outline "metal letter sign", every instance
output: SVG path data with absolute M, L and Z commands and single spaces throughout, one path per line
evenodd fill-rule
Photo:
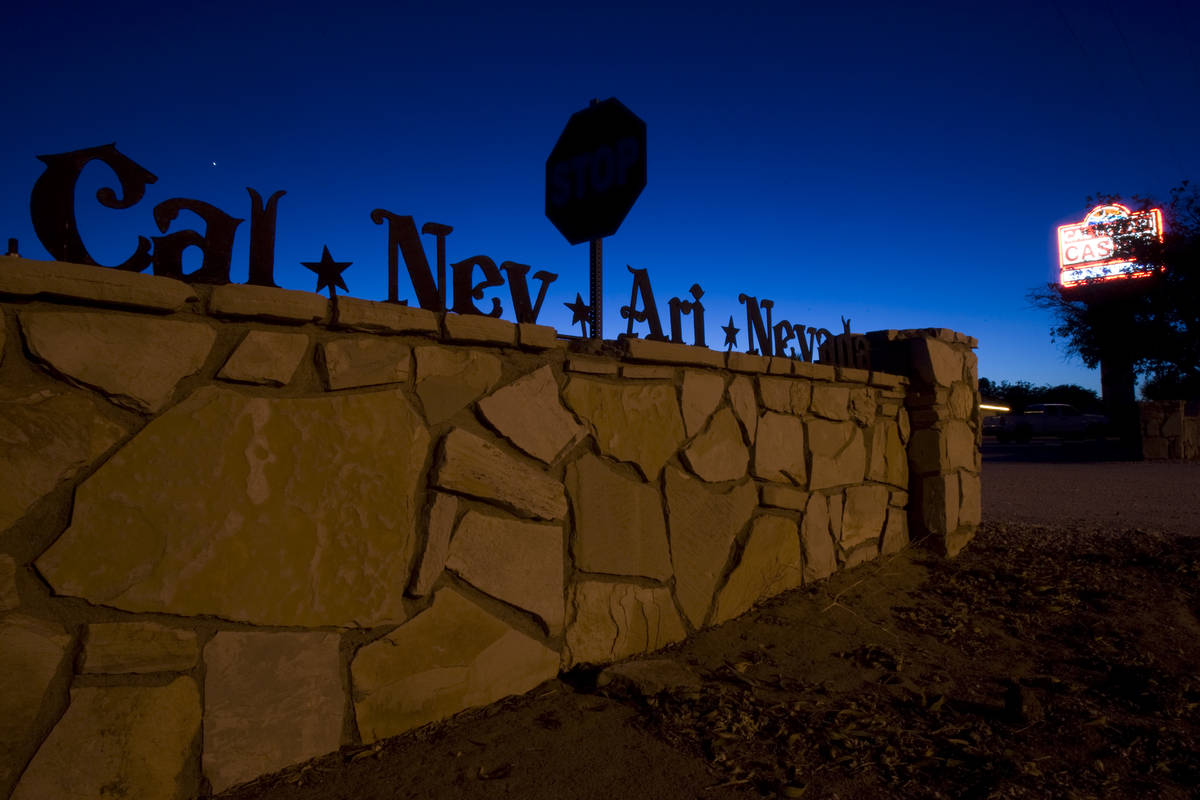
M 572 245 L 588 241 L 592 243 L 591 332 L 593 338 L 601 338 L 600 315 L 600 240 L 616 232 L 646 184 L 646 124 L 615 98 L 610 98 L 573 113 L 546 161 L 546 216 Z

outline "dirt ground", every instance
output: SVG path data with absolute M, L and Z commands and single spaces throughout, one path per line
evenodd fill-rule
M 619 683 L 597 690 L 595 675 L 583 672 L 549 682 L 532 692 L 372 746 L 350 748 L 225 792 L 220 798 L 287 800 L 459 799 L 504 797 L 544 800 L 571 798 L 841 798 L 1200 798 L 1200 547 L 1200 464 L 1078 463 L 1045 443 L 986 451 L 984 470 L 985 521 L 973 543 L 954 561 L 940 560 L 917 547 L 794 592 L 652 658 L 684 666 L 698 677 L 695 685 L 648 697 Z

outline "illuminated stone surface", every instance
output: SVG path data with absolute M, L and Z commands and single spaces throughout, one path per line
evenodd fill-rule
M 458 525 L 451 543 L 445 567 L 485 593 L 537 615 L 553 635 L 562 632 L 564 614 L 563 531 L 560 525 L 499 518 L 470 510 Z
M 809 582 L 822 579 L 832 574 L 837 569 L 833 541 L 830 535 L 830 521 L 828 501 L 824 495 L 811 495 L 801 526 L 802 549 L 804 558 L 804 581 Z
M 216 337 L 215 328 L 205 324 L 114 313 L 38 311 L 21 313 L 19 317 L 27 345 L 33 355 L 72 380 L 105 393 L 113 402 L 140 411 L 156 412 L 168 403 L 179 380 L 198 371 L 204 363 Z
M 5 452 L 0 461 L 0 506 L 0 531 L 5 530 L 22 517 L 32 504 L 52 490 L 61 481 L 72 477 L 85 468 L 127 433 L 126 429 L 101 415 L 92 399 L 85 392 L 43 390 L 32 394 L 0 396 L 0 444 Z
M 731 546 L 738 533 L 747 523 L 757 504 L 757 492 L 753 483 L 746 483 L 721 492 L 673 467 L 666 470 L 666 489 L 671 551 L 676 583 L 676 596 L 683 611 L 695 627 L 702 625 L 712 602 L 714 591 L 728 561 Z
M 764 407 L 769 410 L 781 413 L 801 415 L 807 412 L 810 406 L 813 388 L 811 383 L 789 379 L 763 376 L 758 379 Z
M 9 610 L 18 607 L 20 603 L 15 581 L 16 573 L 16 565 L 12 557 L 6 554 L 0 554 L 0 612 Z
M 129 622 L 125 623 L 93 623 L 88 625 L 83 665 L 80 671 L 84 673 L 146 673 L 164 671 L 188 671 L 195 665 L 199 656 L 199 648 L 195 632 L 166 626 L 151 622 Z
M 976 397 L 975 393 L 969 384 L 962 382 L 956 382 L 951 389 L 948 406 L 951 414 L 954 418 L 964 420 L 970 419 L 976 407 Z
M 808 441 L 812 457 L 812 471 L 808 488 L 815 490 L 843 485 L 860 483 L 864 479 L 866 467 L 866 448 L 861 430 L 852 422 L 839 422 L 823 420 L 811 420 L 807 426 Z
M 957 474 L 942 474 L 919 478 L 920 488 L 919 505 L 920 517 L 925 529 L 936 536 L 944 537 L 958 527 L 959 521 L 960 497 L 959 479 Z
M 392 338 L 362 336 L 337 339 L 321 345 L 322 360 L 326 384 L 329 389 L 334 390 L 406 382 L 410 373 L 411 349 L 407 344 Z
M 850 390 L 849 409 L 850 418 L 863 427 L 868 427 L 874 422 L 876 415 L 876 402 L 872 390 L 864 387 Z
M 806 479 L 804 423 L 797 417 L 766 411 L 759 420 L 757 441 L 754 452 L 753 473 L 757 478 L 784 483 L 793 482 L 803 487 Z
M 36 719 L 43 705 L 48 688 L 67 654 L 72 638 L 60 624 L 34 618 L 21 614 L 11 614 L 0 619 L 0 732 L 0 797 L 4 797 L 17 778 L 37 743 L 34 739 Z M 59 795 L 46 793 L 38 798 L 51 798 Z
M 978 526 L 981 521 L 981 483 L 979 475 L 964 471 L 959 474 L 961 501 L 958 521 L 960 525 Z
M 283 385 L 290 383 L 302 358 L 307 350 L 309 341 L 307 335 L 252 330 L 245 337 L 218 373 L 219 378 L 231 381 L 256 384 Z
M 479 408 L 487 422 L 520 449 L 546 463 L 552 462 L 566 447 L 585 435 L 585 430 L 564 407 L 559 398 L 558 387 L 550 366 L 545 366 L 496 391 L 479 402 Z
M 159 311 L 172 311 L 180 309 L 189 301 L 196 298 L 196 291 L 184 282 L 164 277 L 55 261 L 39 261 L 15 257 L 5 258 L 0 273 L 0 293 L 29 297 L 63 298 L 93 301 L 99 304 L 120 306 Z
M 501 378 L 501 360 L 494 355 L 476 350 L 435 346 L 421 346 L 414 349 L 416 364 L 416 389 L 429 424 L 434 425 L 449 418 L 494 388 Z
M 866 476 L 868 480 L 883 482 L 895 486 L 906 487 L 908 482 L 908 456 L 901 442 L 897 423 L 889 421 L 879 421 L 871 429 L 872 439 L 869 464 Z
M 627 475 L 594 455 L 588 453 L 567 467 L 566 482 L 574 511 L 575 535 L 570 547 L 576 568 L 587 572 L 641 576 L 662 581 L 670 579 L 672 570 L 661 496 L 655 487 Z
M 719 482 L 739 479 L 745 475 L 749 461 L 749 451 L 743 443 L 741 432 L 733 412 L 727 408 L 723 408 L 714 415 L 709 425 L 683 452 L 683 458 L 690 470 L 703 479 L 710 482 Z M 803 452 L 801 439 L 800 459 L 802 472 L 803 466 Z M 802 424 L 796 419 L 802 437 Z M 764 448 L 760 441 L 759 448 Z
M 719 403 L 724 392 L 724 379 L 720 374 L 693 370 L 685 370 L 682 387 L 682 412 L 687 436 L 693 436 L 704 428 L 705 424 Z
M 946 446 L 947 468 L 951 470 L 962 468 L 972 469 L 977 467 L 976 458 L 978 451 L 975 433 L 966 422 L 959 420 L 950 420 L 945 425 L 944 435 L 946 440 Z
M 449 588 L 436 592 L 432 606 L 385 637 L 361 648 L 351 664 L 357 724 L 363 743 L 371 743 L 452 715 L 467 708 L 485 705 L 509 695 L 526 692 L 558 674 L 559 652 L 517 631 Z
M 901 508 L 889 507 L 884 532 L 881 540 L 880 555 L 889 555 L 902 551 L 909 543 L 907 516 L 907 511 Z
M 165 686 L 78 687 L 70 691 L 70 705 L 24 772 L 11 800 L 82 800 L 94 798 L 164 798 L 182 800 L 195 796 L 199 786 L 182 786 L 179 780 L 192 756 L 192 743 L 200 728 L 201 713 L 198 689 L 192 678 L 183 675 Z
M 951 345 L 937 339 L 927 338 L 911 339 L 910 346 L 910 357 L 918 380 L 926 384 L 948 387 L 963 377 L 964 361 L 962 354 Z
M 809 497 L 809 492 L 790 486 L 773 483 L 765 483 L 760 486 L 760 504 L 764 506 L 797 510 L 802 512 L 806 508 Z
M 446 314 L 443 321 L 446 338 L 462 341 L 490 343 L 515 346 L 517 333 L 516 325 L 506 320 L 475 314 L 460 314 L 451 312 Z
M 850 420 L 849 404 L 850 398 L 850 388 L 822 383 L 813 386 L 811 409 L 812 413 L 820 417 L 831 420 Z
M 318 293 L 246 284 L 224 284 L 213 287 L 209 302 L 209 312 L 217 316 L 252 317 L 267 320 L 293 323 L 320 322 L 329 319 L 329 299 Z
M 557 330 L 550 326 L 531 323 L 517 323 L 519 345 L 524 348 L 541 350 L 553 348 L 559 345 Z
M 879 545 L 877 541 L 872 541 L 863 544 L 856 548 L 845 554 L 843 568 L 849 569 L 875 559 L 879 556 Z
M 56 592 L 132 611 L 214 616 L 264 625 L 377 625 L 403 621 L 402 592 L 407 583 L 417 514 L 415 499 L 430 439 L 414 408 L 400 391 L 297 399 L 252 398 L 222 387 L 205 387 L 152 422 L 78 488 L 71 527 L 36 563 Z M 110 546 L 113 530 L 121 531 L 121 548 Z
M 745 433 L 746 439 L 750 444 L 755 444 L 758 420 L 758 408 L 755 396 L 754 385 L 751 379 L 745 376 L 737 376 L 731 382 L 729 388 L 729 394 L 732 406 Z
M 566 515 L 567 507 L 563 485 L 539 470 L 515 459 L 474 434 L 462 429 L 454 429 L 446 436 L 442 448 L 442 459 L 434 480 L 436 485 L 449 490 L 497 502 L 522 514 L 549 520 L 560 520 Z
M 428 333 L 435 334 L 439 331 L 438 315 L 431 311 L 392 303 L 372 301 L 341 295 L 337 295 L 334 300 L 334 324 L 338 327 L 367 331 L 377 331 L 393 333 Z
M 591 425 L 601 453 L 614 458 L 635 463 L 648 480 L 657 480 L 664 464 L 678 449 L 685 439 L 684 428 L 674 386 L 650 382 L 622 385 L 591 378 L 572 376 L 563 395 L 573 411 Z
M 668 588 L 662 587 L 648 588 L 630 584 L 586 580 L 572 585 L 570 593 L 571 618 L 566 631 L 564 668 L 581 663 L 604 663 L 655 650 L 682 640 L 687 635 Z
M 840 544 L 845 552 L 852 551 L 867 540 L 878 540 L 883 530 L 886 514 L 889 493 L 885 486 L 874 484 L 862 486 L 850 486 L 846 491 Z
M 762 600 L 801 586 L 803 582 L 803 565 L 799 536 L 796 523 L 784 517 L 765 514 L 755 519 L 741 557 L 718 594 L 712 620 L 717 624 L 741 615 Z
M 423 597 L 430 593 L 434 584 L 443 572 L 460 504 L 455 496 L 436 492 L 430 512 L 425 546 L 419 558 L 418 566 L 408 593 L 416 597 Z
M 336 750 L 341 742 L 344 703 L 338 633 L 247 632 L 219 631 L 204 648 L 205 671 L 203 769 L 215 792 L 264 774 Z

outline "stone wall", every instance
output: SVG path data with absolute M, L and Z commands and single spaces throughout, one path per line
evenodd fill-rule
M 1140 402 L 1140 416 L 1143 458 L 1147 460 L 1200 460 L 1200 403 L 1194 402 L 1175 401 L 1171 402 Z
M 6 257 L 0 268 L 0 675 L 0 797 L 195 797 L 351 744 L 369 743 L 530 688 L 577 664 L 602 663 L 657 649 L 742 614 L 763 599 L 921 541 L 952 555 L 968 540 L 979 517 L 979 421 L 972 339 L 938 329 L 871 334 L 876 372 L 632 339 L 590 348 L 543 327 L 251 285 L 192 286 L 162 277 Z

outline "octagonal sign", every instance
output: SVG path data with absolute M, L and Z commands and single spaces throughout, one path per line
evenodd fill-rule
M 615 98 L 594 103 L 571 116 L 546 162 L 546 216 L 572 245 L 609 236 L 616 232 L 646 184 L 646 124 Z

